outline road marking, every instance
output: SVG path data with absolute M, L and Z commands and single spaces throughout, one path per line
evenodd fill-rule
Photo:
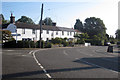
M 5 50 L 8 51 L 15 51 L 13 50 Z
M 25 56 L 27 55 L 23 55 L 21 56 Z
M 113 72 L 117 73 L 119 72 L 109 69 L 108 69 L 104 67 L 91 63 L 86 61 L 80 60 L 80 61 L 84 62 L 93 66 L 99 67 L 105 69 L 106 69 Z
M 32 54 L 33 51 L 30 51 L 29 54 Z
M 64 49 L 63 54 L 68 55 Z
M 51 74 L 48 74 L 44 67 L 43 67 L 37 59 L 35 55 L 36 52 L 40 50 L 36 50 L 30 53 L 33 55 L 33 56 L 36 62 L 39 66 L 44 72 L 45 74 L 48 78 L 53 78 L 49 75 Z
M 75 58 L 77 60 L 80 58 Z

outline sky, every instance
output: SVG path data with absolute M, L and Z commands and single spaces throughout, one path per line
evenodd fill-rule
M 57 23 L 57 26 L 64 27 L 73 28 L 75 24 L 76 20 L 76 19 L 80 19 L 84 24 L 84 20 L 87 18 L 92 17 L 100 18 L 104 23 L 107 30 L 106 32 L 110 35 L 114 35 L 116 30 L 118 29 L 118 4 L 119 0 L 72 0 L 66 1 L 56 0 L 46 0 L 42 1 L 38 0 L 29 0 L 25 2 L 24 0 L 2 0 L 2 13 L 7 21 L 8 20 L 10 19 L 10 14 L 11 10 L 13 14 L 14 15 L 16 20 L 17 20 L 23 16 L 23 15 L 31 18 L 36 24 L 38 23 L 40 19 L 41 6 L 42 2 L 44 4 L 43 13 L 43 19 L 45 19 L 47 17 L 51 17 L 52 20 Z

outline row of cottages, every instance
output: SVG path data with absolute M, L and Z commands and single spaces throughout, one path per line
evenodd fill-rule
M 10 24 L 7 24 L 3 25 L 3 29 L 9 30 L 11 31 L 14 38 L 18 40 L 27 40 L 38 41 L 40 38 L 39 39 L 40 35 L 40 27 L 39 25 L 29 24 L 24 23 L 20 22 L 16 22 L 15 24 L 15 17 L 11 14 L 10 20 Z M 60 38 L 69 38 L 67 39 L 72 40 L 74 39 L 74 35 L 77 33 L 76 30 L 75 30 L 71 28 L 59 27 L 55 25 L 57 24 L 55 24 L 52 26 L 42 25 L 42 32 L 41 36 L 42 40 L 47 41 L 52 39 L 53 38 L 59 37 Z M 17 34 L 17 38 L 16 36 Z

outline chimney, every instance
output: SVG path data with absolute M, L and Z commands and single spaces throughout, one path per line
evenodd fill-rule
M 10 23 L 16 24 L 15 23 L 15 15 L 14 17 L 12 13 L 11 12 Z
M 56 23 L 54 22 L 53 21 L 52 26 L 56 26 Z

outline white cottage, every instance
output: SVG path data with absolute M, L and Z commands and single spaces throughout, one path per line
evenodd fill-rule
M 39 40 L 40 32 L 40 27 L 39 25 L 29 24 L 24 23 L 20 22 L 15 23 L 15 17 L 11 14 L 10 20 L 10 24 L 3 25 L 3 28 L 11 31 L 11 30 L 15 32 L 12 32 L 13 37 L 18 40 L 28 40 L 37 41 Z M 55 25 L 53 26 L 42 25 L 42 35 L 41 33 L 42 40 L 47 41 L 47 40 L 51 40 L 53 38 L 60 37 L 58 38 L 63 38 L 74 39 L 74 34 L 75 36 L 76 32 L 74 29 L 62 27 L 59 27 Z M 10 25 L 14 25 L 15 26 L 10 26 Z M 16 36 L 15 34 L 17 34 L 17 38 Z M 14 29 L 16 30 L 13 30 Z

